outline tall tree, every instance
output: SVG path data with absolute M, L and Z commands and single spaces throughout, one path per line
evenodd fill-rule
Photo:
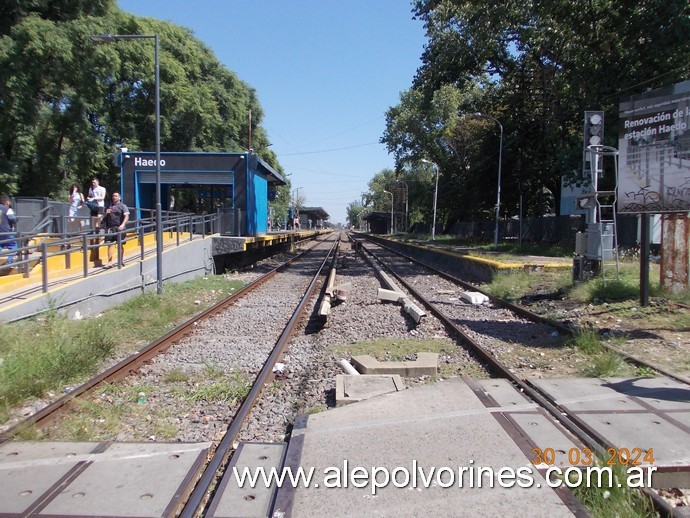
M 503 211 L 514 215 L 521 193 L 533 214 L 544 214 L 544 192 L 560 195 L 561 175 L 576 179 L 581 170 L 583 111 L 596 108 L 606 111 L 607 127 L 606 143 L 616 145 L 618 101 L 628 95 L 688 78 L 690 51 L 690 7 L 686 0 L 536 0 L 494 3 L 476 0 L 415 0 L 414 14 L 425 23 L 428 40 L 420 67 L 411 88 L 387 114 L 387 129 L 382 139 L 400 162 L 426 156 L 440 164 L 446 186 L 463 192 L 478 189 L 468 200 L 476 209 L 453 211 L 457 197 L 442 196 L 439 203 L 459 218 L 483 212 L 489 215 L 494 204 L 499 128 L 487 118 L 479 127 L 471 118 L 473 112 L 481 112 L 501 123 L 503 130 Z M 439 99 L 458 98 L 457 109 L 462 116 L 438 108 Z M 439 146 L 438 134 L 442 133 L 446 143 Z M 451 88 L 460 93 L 450 96 Z
M 357 200 L 355 200 L 348 205 L 346 209 L 346 214 L 347 222 L 348 226 L 354 226 L 359 227 L 360 223 L 360 215 L 362 215 L 364 208 L 361 202 Z
M 154 88 L 154 55 L 152 41 L 144 39 L 121 41 L 108 45 L 98 45 L 89 38 L 94 34 L 158 34 L 160 42 L 161 146 L 163 151 L 239 151 L 248 148 L 250 133 L 252 150 L 277 169 L 281 170 L 274 153 L 268 149 L 268 139 L 262 127 L 263 112 L 254 90 L 221 65 L 209 49 L 184 28 L 153 19 L 135 17 L 118 10 L 113 0 L 96 0 L 36 2 L 15 0 L 3 6 L 0 11 L 10 23 L 0 38 L 0 192 L 37 196 L 57 196 L 72 182 L 85 183 L 89 176 L 97 173 L 109 185 L 119 184 L 118 171 L 112 164 L 112 154 L 120 143 L 133 149 L 153 150 L 155 145 Z

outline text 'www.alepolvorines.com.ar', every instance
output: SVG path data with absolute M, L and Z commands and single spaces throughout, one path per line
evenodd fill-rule
M 350 467 L 347 459 L 342 466 L 331 466 L 319 471 L 320 479 L 316 481 L 317 469 L 313 467 L 306 469 L 302 467 L 265 468 L 233 467 L 233 474 L 238 487 L 282 487 L 286 485 L 291 487 L 360 488 L 370 487 L 372 496 L 380 489 L 391 486 L 399 488 L 427 489 L 432 487 L 449 488 L 511 488 L 516 486 L 521 488 L 542 487 L 542 477 L 548 487 L 593 487 L 604 488 L 621 487 L 642 488 L 651 486 L 651 477 L 656 467 L 628 467 L 623 481 L 616 476 L 611 466 L 566 467 L 550 466 L 543 470 L 543 477 L 535 474 L 536 467 L 529 465 L 516 468 L 510 467 L 497 468 L 476 466 L 470 461 L 470 466 L 444 467 L 423 467 L 413 460 L 410 467 Z

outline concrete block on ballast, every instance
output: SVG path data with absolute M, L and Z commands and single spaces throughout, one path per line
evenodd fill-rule
M 468 291 L 466 292 L 461 292 L 461 297 L 468 302 L 475 305 L 480 305 L 485 303 L 489 301 L 489 297 L 479 292 L 474 292 Z
M 403 301 L 403 305 L 404 309 L 414 320 L 418 324 L 423 316 L 427 316 L 425 312 L 415 304 L 406 297 Z
M 397 291 L 382 288 L 378 288 L 378 298 L 382 300 L 397 302 L 401 299 L 405 297 L 405 295 Z
M 400 376 L 395 374 L 373 375 L 339 375 L 336 375 L 336 406 L 340 406 L 365 400 L 377 396 L 398 391 L 405 389 L 404 384 Z
M 419 352 L 415 361 L 394 361 L 382 362 L 369 355 L 352 356 L 351 361 L 352 365 L 362 374 L 397 374 L 403 377 L 415 377 L 436 374 L 438 369 L 438 353 L 424 352 Z

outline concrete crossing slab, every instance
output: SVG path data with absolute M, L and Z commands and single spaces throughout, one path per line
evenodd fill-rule
M 99 443 L 46 443 L 24 442 L 8 442 L 0 446 L 0 511 L 4 513 L 12 513 L 25 514 L 36 501 L 75 468 L 81 461 L 80 459 L 99 449 Z
M 0 444 L 0 478 L 4 481 L 0 490 L 0 513 L 15 512 L 57 516 L 165 516 L 173 514 L 180 497 L 179 490 L 187 478 L 204 462 L 210 443 L 33 443 L 11 443 Z
M 401 390 L 405 388 L 400 375 L 336 375 L 336 406 L 340 406 L 348 404 L 354 403 L 380 395 Z
M 566 431 L 556 426 L 551 418 L 535 404 L 530 402 L 524 395 L 516 390 L 510 382 L 504 379 L 492 379 L 472 382 L 483 389 L 488 397 L 496 403 L 500 412 L 525 438 L 528 443 L 527 450 L 531 458 L 536 458 L 531 448 L 537 448 L 541 453 L 547 449 L 553 450 L 554 457 L 553 466 L 565 467 L 572 466 L 571 458 L 576 458 L 570 453 L 583 447 L 578 440 Z
M 254 488 L 249 484 L 239 485 L 236 476 L 241 477 L 246 471 L 256 473 L 258 468 L 264 469 L 267 477 L 271 468 L 280 470 L 286 448 L 286 443 L 254 443 L 242 442 L 233 456 L 232 462 L 224 474 L 217 492 L 205 516 L 209 518 L 230 518 L 234 517 L 251 518 L 261 518 L 269 515 L 276 488 L 275 481 L 269 488 L 262 484 L 256 484 Z
M 297 466 L 314 474 L 310 487 L 280 488 L 273 516 L 410 516 L 427 515 L 450 516 L 571 516 L 571 512 L 556 493 L 544 481 L 493 414 L 497 410 L 487 408 L 462 379 L 453 379 L 398 392 L 310 416 L 306 427 L 294 430 L 290 445 L 302 444 Z M 517 472 L 519 468 L 529 469 L 533 481 L 530 487 L 520 487 L 514 481 L 511 487 L 501 487 L 496 477 L 501 470 Z M 374 487 L 374 481 L 385 487 Z M 295 457 L 289 450 L 288 458 Z
M 544 393 L 554 398 L 561 407 L 584 422 L 609 443 L 613 445 L 612 454 L 620 452 L 641 458 L 648 450 L 653 452 L 654 465 L 657 469 L 653 479 L 654 487 L 688 487 L 690 480 L 690 387 L 669 378 L 657 378 L 557 379 L 530 380 L 532 384 Z M 642 466 L 650 466 L 645 461 Z

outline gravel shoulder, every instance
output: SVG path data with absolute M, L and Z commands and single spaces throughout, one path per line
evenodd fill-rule
M 581 304 L 554 292 L 552 298 L 544 299 L 543 288 L 522 298 L 521 304 L 535 313 L 549 315 L 561 322 L 581 328 L 588 327 L 595 330 L 612 346 L 626 353 L 686 376 L 690 374 L 690 309 L 683 305 L 678 305 L 661 298 L 651 298 L 648 306 L 641 306 L 638 301 L 604 301 L 594 304 Z

